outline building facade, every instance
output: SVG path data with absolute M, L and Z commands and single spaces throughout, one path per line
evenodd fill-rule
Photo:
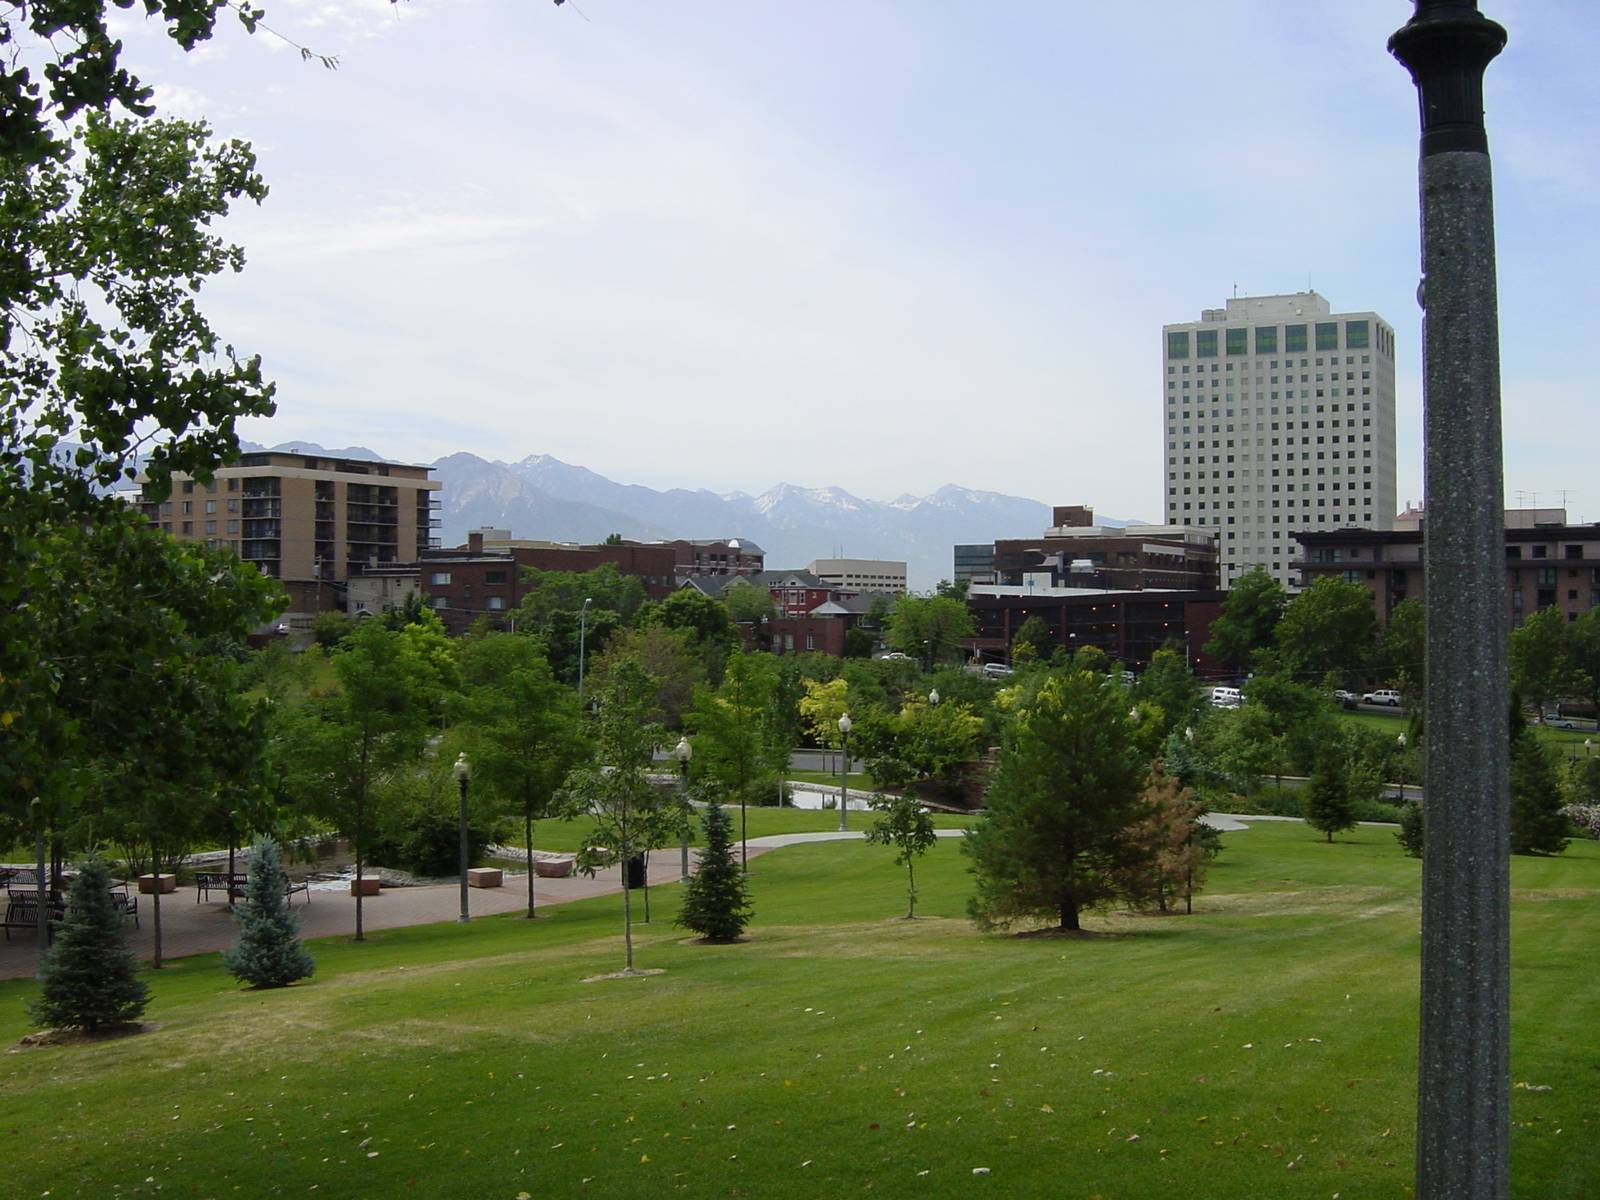
M 903 561 L 834 558 L 814 560 L 804 569 L 836 588 L 855 593 L 880 593 L 890 595 L 904 595 L 907 589 L 907 563 Z
M 430 477 L 429 467 L 309 454 L 273 451 L 245 453 L 235 465 L 219 468 L 208 485 L 180 473 L 173 475 L 169 491 L 142 480 L 140 506 L 146 517 L 176 538 L 228 548 L 267 575 L 282 581 L 289 592 L 291 615 L 345 607 L 345 581 L 369 567 L 415 561 L 433 545 L 440 503 L 435 494 L 442 485 Z
M 1518 629 L 1535 610 L 1558 607 L 1570 622 L 1600 603 L 1600 525 L 1566 525 L 1564 510 L 1541 510 L 1538 515 L 1557 519 L 1535 522 L 1508 510 L 1505 537 L 1505 585 L 1509 627 Z M 1295 535 L 1304 552 L 1296 564 L 1304 587 L 1327 575 L 1364 585 L 1372 594 L 1378 619 L 1386 623 L 1395 606 L 1406 598 L 1423 600 L 1423 545 L 1426 525 L 1425 516 L 1408 529 L 1306 532 Z
M 955 546 L 955 577 L 970 584 L 1036 589 L 1081 588 L 1105 590 L 1180 589 L 1212 590 L 1219 586 L 1217 536 L 1212 530 L 1191 526 L 1096 526 L 1092 507 L 1062 506 L 1053 509 L 1054 525 L 1037 538 L 1000 539 L 988 546 Z
M 1036 615 L 1046 624 L 1056 645 L 1069 654 L 1085 646 L 1094 646 L 1132 670 L 1143 671 L 1155 651 L 1169 645 L 1181 648 L 1197 675 L 1221 674 L 1221 666 L 1203 653 L 1212 622 L 1220 613 L 1225 594 L 1220 591 L 1098 591 L 1063 589 L 1024 591 L 1000 585 L 973 585 L 966 602 L 975 625 L 975 636 L 964 643 L 977 661 L 1009 663 L 1010 646 L 1023 622 Z
M 1392 327 L 1374 312 L 1333 313 L 1327 299 L 1310 290 L 1295 294 L 1231 298 L 1222 309 L 1203 310 L 1199 321 L 1164 325 L 1162 350 L 1164 511 L 1167 525 L 1202 528 L 1216 536 L 1224 589 L 1247 570 L 1260 566 L 1291 590 L 1299 585 L 1295 534 L 1353 527 L 1387 531 L 1395 511 L 1395 345 Z

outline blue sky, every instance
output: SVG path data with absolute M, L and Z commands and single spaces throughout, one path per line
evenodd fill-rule
M 342 63 L 335 73 L 305 64 L 281 40 L 231 29 L 187 59 L 126 13 L 118 29 L 167 108 L 255 142 L 272 195 L 226 225 L 250 259 L 245 274 L 211 288 L 208 306 L 227 340 L 262 355 L 279 386 L 279 417 L 244 428 L 256 440 L 310 439 L 424 461 L 458 449 L 507 460 L 545 452 L 627 482 L 756 491 L 782 481 L 885 499 L 954 482 L 1145 519 L 1160 518 L 1160 327 L 1240 295 L 1317 288 L 1340 310 L 1378 310 L 1398 330 L 1399 498 L 1421 499 L 1415 90 L 1383 45 L 1412 9 L 1396 0 L 1155 2 L 1151 4 L 574 0 L 560 9 L 541 0 L 271 0 L 267 24 Z M 1600 485 L 1592 484 L 1594 390 L 1584 368 L 1596 312 L 1600 21 L 1579 1 L 1489 0 L 1511 43 L 1489 72 L 1486 102 L 1496 172 L 1508 504 L 1566 502 L 1575 520 L 1600 520 Z

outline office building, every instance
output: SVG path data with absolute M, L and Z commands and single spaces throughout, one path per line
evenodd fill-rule
M 890 595 L 904 595 L 907 589 L 907 563 L 902 561 L 832 558 L 814 560 L 804 569 L 833 586 L 848 592 L 863 593 L 882 593 Z
M 1299 585 L 1294 534 L 1348 528 L 1389 530 L 1396 507 L 1394 331 L 1374 312 L 1333 313 L 1327 299 L 1312 292 L 1228 299 L 1224 308 L 1203 310 L 1200 320 L 1163 327 L 1163 486 L 1166 524 L 1202 528 L 1217 537 L 1223 588 L 1253 567 L 1263 567 L 1289 589 Z

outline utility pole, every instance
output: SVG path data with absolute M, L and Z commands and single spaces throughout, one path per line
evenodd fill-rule
M 1504 730 L 1508 674 L 1503 552 L 1504 524 L 1497 301 L 1490 160 L 1483 114 L 1483 72 L 1507 42 L 1504 28 L 1480 14 L 1475 0 L 1417 0 L 1413 18 L 1390 38 L 1389 50 L 1410 72 L 1419 93 L 1421 128 L 1420 163 L 1424 387 L 1426 660 L 1425 793 L 1429 816 L 1423 866 L 1420 1028 L 1416 1165 L 1417 1200 L 1504 1200 L 1508 1194 L 1509 1050 L 1509 749 Z

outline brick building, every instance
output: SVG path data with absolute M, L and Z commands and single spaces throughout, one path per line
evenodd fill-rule
M 978 546 L 955 547 L 954 578 L 1000 586 L 1046 588 L 1083 588 L 1107 590 L 1186 589 L 1210 590 L 1218 587 L 1218 551 L 1215 533 L 1184 525 L 1115 527 L 1095 525 L 1092 507 L 1062 506 L 1053 509 L 1053 526 L 1037 538 L 995 540 L 988 555 Z
M 1543 607 L 1559 607 L 1569 620 L 1600 604 L 1600 525 L 1567 525 L 1565 510 L 1508 510 L 1505 537 L 1505 580 L 1510 627 L 1519 628 L 1526 616 Z M 1294 536 L 1302 551 L 1297 563 L 1303 586 L 1309 586 L 1318 578 L 1331 575 L 1362 584 L 1372 593 L 1379 620 L 1384 622 L 1403 598 L 1423 599 L 1423 544 L 1426 523 L 1423 514 L 1411 512 L 1396 521 L 1411 527 L 1386 530 L 1358 529 L 1298 532 Z
M 1187 659 L 1198 674 L 1221 674 L 1221 666 L 1203 653 L 1212 621 L 1218 616 L 1226 593 L 1216 590 L 1181 590 L 1095 591 L 1080 589 L 1055 589 L 1027 592 L 999 585 L 973 585 L 966 602 L 976 628 L 976 636 L 963 642 L 976 659 L 986 662 L 1008 662 L 1012 641 L 1023 622 L 1035 615 L 1045 622 L 1056 644 L 1070 653 L 1084 646 L 1095 646 L 1136 672 L 1147 666 L 1154 652 L 1173 642 L 1185 648 Z

